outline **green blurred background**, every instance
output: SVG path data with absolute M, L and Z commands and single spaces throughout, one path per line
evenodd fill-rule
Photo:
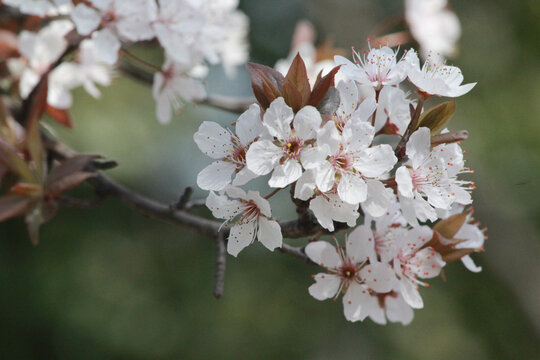
M 369 322 L 351 324 L 344 320 L 341 303 L 319 302 L 309 297 L 310 274 L 317 270 L 287 255 L 269 253 L 256 244 L 228 262 L 224 297 L 220 301 L 212 297 L 215 252 L 213 242 L 188 230 L 150 220 L 111 200 L 89 210 L 62 209 L 57 217 L 43 228 L 41 245 L 33 247 L 28 239 L 21 219 L 0 224 L 0 356 L 4 359 L 456 359 L 540 359 L 540 241 L 540 170 L 540 92 L 539 1 L 453 0 L 451 5 L 459 15 L 463 29 L 459 57 L 451 61 L 462 68 L 467 82 L 480 82 L 470 94 L 458 99 L 458 113 L 450 127 L 470 130 L 470 139 L 463 144 L 479 190 L 474 193 L 477 218 L 489 228 L 485 252 L 474 257 L 483 270 L 480 274 L 468 273 L 460 263 L 452 263 L 446 270 L 447 282 L 436 279 L 422 292 L 426 308 L 415 312 L 415 320 L 407 328 L 395 323 L 384 327 Z M 195 147 L 191 137 L 203 119 L 229 124 L 236 119 L 229 114 L 199 106 L 186 106 L 168 127 L 157 124 L 150 89 L 128 79 L 118 78 L 98 102 L 82 92 L 77 92 L 73 111 L 75 130 L 56 129 L 60 137 L 80 152 L 99 153 L 120 163 L 109 175 L 141 192 L 167 202 L 175 201 L 185 186 L 194 184 L 197 172 L 210 162 Z M 295 22 L 306 17 L 316 24 L 321 39 L 330 37 L 340 47 L 360 46 L 376 22 L 401 11 L 402 1 L 316 0 L 245 0 L 240 4 L 251 20 L 252 60 L 270 65 L 287 54 Z M 242 71 L 231 84 L 217 68 L 213 70 L 207 84 L 212 92 L 241 95 L 249 93 L 249 81 Z M 286 196 L 271 202 L 282 219 L 290 217 L 292 211 L 278 208 Z M 159 65 L 159 57 L 140 48 L 138 53 Z M 83 187 L 75 195 L 91 196 L 91 188 Z

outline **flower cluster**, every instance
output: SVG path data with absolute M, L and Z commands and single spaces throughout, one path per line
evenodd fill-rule
M 379 324 L 389 321 L 407 324 L 412 320 L 414 308 L 424 307 L 417 286 L 426 284 L 422 279 L 437 277 L 446 263 L 460 258 L 471 271 L 479 271 L 469 254 L 482 248 L 484 236 L 477 226 L 469 223 L 470 213 L 462 207 L 471 204 L 472 182 L 460 178 L 463 173 L 471 173 L 465 167 L 462 150 L 455 136 L 445 128 L 455 109 L 454 102 L 442 103 L 430 109 L 424 109 L 425 100 L 433 96 L 457 97 L 470 91 L 475 84 L 462 85 L 463 77 L 459 69 L 428 58 L 422 67 L 415 51 L 410 49 L 403 57 L 386 45 L 361 53 L 353 49 L 354 63 L 341 56 L 335 56 L 336 67 L 323 77 L 321 72 L 315 81 L 309 79 L 300 54 L 293 59 L 285 77 L 271 68 L 256 64 L 248 65 L 257 102 L 237 119 L 234 132 L 212 122 L 204 122 L 193 137 L 201 151 L 216 160 L 200 172 L 197 182 L 200 188 L 211 191 L 206 204 L 215 217 L 233 222 L 228 241 L 228 252 L 235 256 L 256 239 L 271 250 L 283 244 L 279 223 L 271 219 L 270 203 L 256 191 L 244 192 L 238 188 L 256 177 L 268 176 L 268 186 L 279 189 L 291 186 L 291 197 L 295 204 L 308 208 L 323 232 L 332 232 L 339 228 L 355 227 L 360 214 L 364 214 L 364 225 L 359 226 L 346 237 L 346 246 L 335 248 L 325 241 L 313 241 L 306 246 L 305 255 L 328 271 L 314 276 L 316 283 L 309 288 L 310 294 L 317 299 L 336 298 L 342 291 L 345 317 L 352 322 L 369 317 Z M 416 88 L 416 99 L 398 86 L 406 80 Z M 334 86 L 337 73 L 342 79 Z
M 172 114 L 171 108 L 176 110 L 182 105 L 182 101 L 200 100 L 205 98 L 206 92 L 200 80 L 206 75 L 206 63 L 215 64 L 222 62 L 228 71 L 247 60 L 247 46 L 245 42 L 248 24 L 246 16 L 237 10 L 238 2 L 227 0 L 197 2 L 186 0 L 95 0 L 80 2 L 75 6 L 70 0 L 39 1 L 31 0 L 18 1 L 10 0 L 3 3 L 18 8 L 22 13 L 41 16 L 69 15 L 69 19 L 54 20 L 37 32 L 24 30 L 18 34 L 19 56 L 14 56 L 9 61 L 11 73 L 19 81 L 20 97 L 27 98 L 42 76 L 49 75 L 48 105 L 58 109 L 69 109 L 72 101 L 70 91 L 81 85 L 94 97 L 101 95 L 95 84 L 106 86 L 111 83 L 112 68 L 117 63 L 119 55 L 127 46 L 137 42 L 156 39 L 164 50 L 166 59 L 161 69 L 148 64 L 155 74 L 153 92 L 157 104 L 156 113 L 159 121 L 164 124 L 170 121 Z M 70 47 L 78 49 L 76 60 L 58 64 Z

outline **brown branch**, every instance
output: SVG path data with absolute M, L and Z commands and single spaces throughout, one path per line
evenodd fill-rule
M 216 248 L 216 270 L 215 277 L 214 296 L 219 299 L 222 295 L 224 290 L 224 284 L 226 265 L 226 261 L 227 255 L 225 242 L 224 235 L 223 231 L 220 231 L 215 238 Z
M 446 143 L 452 143 L 461 141 L 467 139 L 469 134 L 467 130 L 462 130 L 455 132 L 451 132 L 442 134 L 434 135 L 431 138 L 431 146 L 434 147 L 441 144 Z
M 417 127 L 418 123 L 422 110 L 423 105 L 426 99 L 426 97 L 423 93 L 419 92 L 418 98 L 418 102 L 414 112 L 411 118 L 411 120 L 402 138 L 398 144 L 395 149 L 395 154 L 400 161 L 405 155 L 406 145 L 410 137 Z

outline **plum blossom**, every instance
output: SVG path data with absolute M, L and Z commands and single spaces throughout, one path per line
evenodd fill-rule
M 334 231 L 334 221 L 346 223 L 350 227 L 354 227 L 359 216 L 358 209 L 358 204 L 349 204 L 341 200 L 334 190 L 324 193 L 320 192 L 316 187 L 314 170 L 306 170 L 297 181 L 295 187 L 294 197 L 304 201 L 310 201 L 309 208 L 313 213 L 321 226 L 330 231 Z
M 223 189 L 230 184 L 232 175 L 236 173 L 232 185 L 237 186 L 243 185 L 257 176 L 246 167 L 246 151 L 252 143 L 257 137 L 264 136 L 265 132 L 260 117 L 260 107 L 256 104 L 252 104 L 250 108 L 243 113 L 236 122 L 236 134 L 233 134 L 216 123 L 206 121 L 202 123 L 199 129 L 194 135 L 194 139 L 200 150 L 208 156 L 218 160 L 214 162 L 201 171 L 197 178 L 197 184 L 201 189 L 218 191 Z
M 205 59 L 213 65 L 223 58 L 228 66 L 241 64 L 247 60 L 247 46 L 245 42 L 248 21 L 244 14 L 236 10 L 238 6 L 238 0 L 197 1 L 181 0 L 160 0 L 156 19 L 151 24 L 160 43 L 164 48 L 168 56 L 178 63 L 184 64 Z
M 340 134 L 349 121 L 356 123 L 357 122 L 368 121 L 374 112 L 377 106 L 377 103 L 375 99 L 375 93 L 373 92 L 372 96 L 367 96 L 359 102 L 359 91 L 355 81 L 353 80 L 342 80 L 338 82 L 337 87 L 340 99 L 340 103 L 335 113 L 332 117 Z
M 461 28 L 459 20 L 455 13 L 447 9 L 447 0 L 405 0 L 405 17 L 410 29 L 411 34 L 420 46 L 421 52 L 424 58 L 432 53 L 439 54 L 446 57 L 454 55 L 456 51 L 456 44 L 461 34 Z
M 337 193 L 342 200 L 350 204 L 357 204 L 365 201 L 368 197 L 368 180 L 378 179 L 392 169 L 397 160 L 390 145 L 384 144 L 370 147 L 374 134 L 374 129 L 368 122 L 346 122 L 341 135 L 333 122 L 327 122 L 317 135 L 317 147 L 307 151 L 302 160 L 305 169 L 316 169 L 315 181 L 317 186 L 323 193 L 337 186 Z M 386 198 L 386 193 L 383 186 L 372 186 L 371 190 L 380 192 L 379 194 L 371 193 L 375 198 L 382 197 Z
M 434 221 L 438 218 L 435 209 L 449 209 L 454 202 L 465 205 L 472 202 L 470 195 L 466 190 L 470 190 L 470 182 L 456 179 L 458 174 L 468 172 L 464 168 L 462 149 L 456 144 L 440 145 L 431 150 L 430 139 L 430 132 L 429 128 L 421 127 L 411 135 L 406 148 L 406 153 L 409 159 L 404 165 L 397 169 L 395 178 L 398 185 L 399 197 L 402 207 L 403 215 L 412 226 L 417 226 L 417 218 L 421 221 L 429 220 Z M 426 201 L 423 196 L 427 197 Z
M 47 101 L 49 105 L 61 109 L 66 109 L 72 106 L 72 99 L 71 90 L 77 87 L 82 86 L 93 98 L 99 98 L 101 94 L 96 84 L 104 86 L 110 85 L 112 71 L 109 66 L 99 61 L 96 54 L 96 50 L 92 40 L 86 39 L 81 42 L 77 62 L 65 62 L 61 64 L 50 73 L 48 86 Z
M 268 201 L 260 196 L 258 192 L 251 191 L 245 192 L 241 188 L 230 187 L 225 190 L 226 195 L 219 195 L 211 191 L 206 201 L 206 206 L 211 210 L 214 217 L 224 219 L 228 222 L 234 220 L 234 224 L 230 229 L 227 245 L 227 249 L 228 253 L 236 257 L 240 251 L 251 244 L 256 238 L 267 248 L 272 251 L 276 248 L 282 246 L 282 238 L 281 229 L 279 225 L 275 220 L 271 220 L 271 209 Z M 227 197 L 227 195 L 232 198 L 232 200 Z
M 67 49 L 68 43 L 64 36 L 73 29 L 73 24 L 68 20 L 58 20 L 52 22 L 37 33 L 24 30 L 19 34 L 19 51 L 27 60 L 27 66 L 22 73 L 19 85 L 19 90 L 22 98 L 26 98 L 37 84 L 42 75 L 46 73 L 54 62 L 58 60 L 63 53 Z
M 65 15 L 69 13 L 73 6 L 70 0 L 3 0 L 3 4 L 18 8 L 21 13 L 26 14 L 40 16 L 40 17 L 51 16 Z
M 91 35 L 97 47 L 101 60 L 108 64 L 114 64 L 117 60 L 118 56 L 118 52 L 121 46 L 120 40 L 131 41 L 136 41 L 149 40 L 155 37 L 155 34 L 151 24 L 155 19 L 157 15 L 157 6 L 155 0 L 91 0 L 91 7 L 83 3 L 78 4 L 71 13 L 71 17 L 78 31 L 82 35 Z M 102 24 L 103 28 L 98 29 Z
M 353 322 L 363 320 L 367 314 L 362 314 L 362 308 L 371 297 L 370 292 L 385 293 L 391 291 L 394 286 L 396 279 L 391 267 L 387 264 L 377 262 L 374 254 L 368 243 L 373 241 L 373 237 L 357 229 L 347 237 L 345 251 L 341 246 L 335 247 L 324 241 L 317 241 L 308 244 L 305 249 L 306 255 L 314 262 L 327 269 L 327 273 L 319 273 L 314 276 L 315 283 L 308 288 L 309 292 L 316 300 L 323 300 L 337 297 L 342 291 L 344 294 L 343 298 L 344 314 L 346 319 Z
M 413 309 L 407 304 L 399 293 L 394 291 L 384 294 L 372 294 L 368 299 L 367 297 L 361 310 L 363 318 L 368 317 L 377 324 L 383 325 L 387 324 L 387 320 L 391 322 L 398 322 L 404 325 L 410 324 L 414 317 Z
M 421 69 L 418 56 L 414 50 L 410 50 L 407 54 L 404 59 L 403 63 L 406 63 L 408 68 L 407 73 L 409 80 L 421 91 L 430 96 L 434 96 L 459 97 L 469 92 L 477 83 L 471 83 L 462 85 L 464 78 L 459 68 L 451 66 L 439 61 L 431 56 L 428 56 Z
M 271 135 L 277 139 L 273 141 L 265 139 L 259 140 L 252 144 L 246 154 L 247 168 L 258 175 L 265 175 L 273 171 L 268 184 L 272 187 L 284 187 L 300 178 L 303 169 L 300 163 L 303 153 L 309 142 L 315 138 L 322 121 L 320 113 L 313 106 L 305 106 L 296 113 L 286 104 L 283 98 L 279 97 L 270 104 L 263 117 L 263 124 Z
M 433 232 L 428 226 L 421 226 L 410 229 L 404 236 L 398 238 L 396 242 L 396 247 L 397 253 L 394 258 L 393 263 L 394 269 L 399 280 L 396 289 L 398 289 L 406 303 L 413 308 L 419 309 L 423 307 L 423 301 L 418 291 L 418 285 L 428 286 L 425 282 L 418 280 L 418 278 L 432 278 L 438 276 L 442 268 L 445 264 L 440 254 L 435 251 L 432 247 L 422 247 L 433 237 Z
M 411 120 L 410 105 L 415 103 L 408 98 L 408 94 L 399 88 L 390 86 L 384 86 L 380 92 L 377 105 L 377 109 L 374 123 L 375 131 L 393 135 L 403 135 Z
M 172 109 L 177 110 L 183 106 L 182 100 L 191 101 L 200 100 L 206 97 L 206 92 L 202 83 L 198 80 L 188 75 L 187 72 L 189 71 L 193 74 L 193 70 L 191 66 L 185 66 L 167 59 L 162 68 L 162 71 L 154 73 L 154 80 L 152 89 L 152 93 L 156 103 L 156 113 L 158 120 L 161 124 L 166 124 L 170 122 L 172 114 Z M 207 69 L 203 68 L 200 72 L 205 75 Z
M 353 48 L 353 55 L 354 63 L 344 57 L 338 55 L 334 57 L 335 64 L 342 66 L 341 70 L 349 79 L 357 81 L 360 85 L 369 85 L 379 90 L 382 86 L 389 85 L 396 85 L 403 81 L 406 76 L 405 67 L 402 62 L 397 60 L 397 52 L 386 46 L 378 48 L 371 48 L 363 57 L 358 51 Z

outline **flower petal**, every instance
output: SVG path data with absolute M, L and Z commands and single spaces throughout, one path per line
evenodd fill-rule
M 267 219 L 266 217 L 260 216 L 259 219 L 258 240 L 267 248 L 272 251 L 276 248 L 282 246 L 282 238 L 281 229 L 279 225 L 276 221 Z
M 375 240 L 374 235 L 369 225 L 359 225 L 348 235 L 346 243 L 346 252 L 350 259 L 355 263 L 360 263 L 370 259 L 370 261 L 377 261 L 375 250 Z
M 408 279 L 403 277 L 399 283 L 399 288 L 405 302 L 414 309 L 419 309 L 423 308 L 423 301 L 418 291 L 417 286 Z
M 237 200 L 230 200 L 227 196 L 223 195 L 218 195 L 211 191 L 208 196 L 206 202 L 206 206 L 211 210 L 214 217 L 229 220 L 233 218 L 239 214 L 240 210 L 241 202 Z
M 294 116 L 293 110 L 287 105 L 282 97 L 279 97 L 272 102 L 269 107 L 266 111 L 263 117 L 263 122 L 266 127 L 271 135 L 281 140 L 287 139 L 291 134 L 291 130 L 290 125 L 293 120 Z
M 320 127 L 322 120 L 321 116 L 319 112 L 315 107 L 311 106 L 305 106 L 298 111 L 294 118 L 293 124 L 296 132 L 301 139 L 305 140 L 314 139 Z
M 377 262 L 371 262 L 371 263 L 363 268 L 360 272 L 360 277 L 363 279 L 367 286 L 376 292 L 381 293 L 387 293 L 393 289 L 396 281 L 396 277 L 394 271 L 390 265 L 385 263 Z
M 406 148 L 406 154 L 412 163 L 412 167 L 415 169 L 419 168 L 424 161 L 429 155 L 431 151 L 431 137 L 429 128 L 425 127 L 421 127 L 413 133 L 410 137 L 407 143 Z
M 302 173 L 302 168 L 300 164 L 295 160 L 290 159 L 283 164 L 276 166 L 272 175 L 268 183 L 270 187 L 278 188 L 282 188 L 290 184 L 299 179 Z
M 367 196 L 367 185 L 360 175 L 349 173 L 345 173 L 340 180 L 337 190 L 339 195 L 342 200 L 348 203 L 353 204 L 357 204 L 366 200 Z
M 306 246 L 305 251 L 306 255 L 314 262 L 318 264 L 323 267 L 326 267 L 332 269 L 338 268 L 343 263 L 335 247 L 327 242 L 323 241 L 316 241 L 310 243 Z
M 315 283 L 310 286 L 308 290 L 311 296 L 318 300 L 324 300 L 335 297 L 338 291 L 341 281 L 336 275 L 329 274 L 323 273 L 319 273 L 314 276 Z
M 229 162 L 219 160 L 212 163 L 200 172 L 197 177 L 197 184 L 201 189 L 205 190 L 209 190 L 218 191 L 223 189 L 230 184 L 232 175 L 236 169 L 235 165 Z
M 257 137 L 261 136 L 264 131 L 264 127 L 261 118 L 260 107 L 256 104 L 252 104 L 245 112 L 241 114 L 236 122 L 236 133 L 238 136 L 242 145 L 246 146 L 250 144 Z
M 230 229 L 230 233 L 228 239 L 227 245 L 227 249 L 228 253 L 236 257 L 243 249 L 251 244 L 255 238 L 256 225 L 256 221 L 254 220 L 245 223 L 241 223 L 234 226 Z
M 233 152 L 233 144 L 231 140 L 231 133 L 215 122 L 204 121 L 200 126 L 198 131 L 194 135 L 194 141 L 202 152 L 209 157 L 216 159 L 221 159 L 226 157 Z

